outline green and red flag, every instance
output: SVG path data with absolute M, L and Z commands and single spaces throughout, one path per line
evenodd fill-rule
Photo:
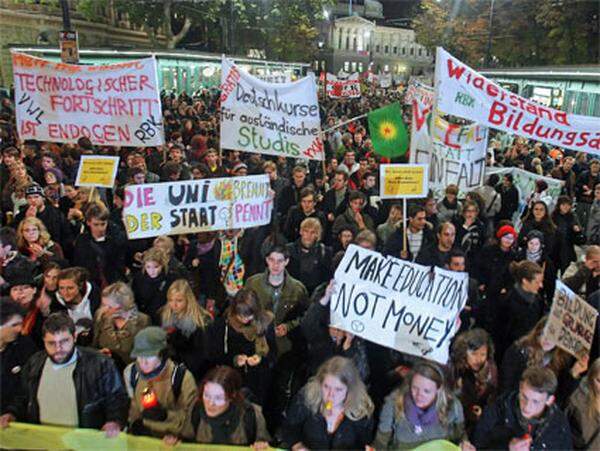
M 403 122 L 401 109 L 399 103 L 394 103 L 373 111 L 368 114 L 368 121 L 370 134 L 373 146 L 376 153 L 385 157 L 392 158 L 404 155 L 407 151 L 409 142 L 406 128 Z

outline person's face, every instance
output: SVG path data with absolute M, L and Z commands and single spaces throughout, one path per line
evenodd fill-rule
M 237 169 L 234 174 L 236 176 L 245 176 L 249 173 L 248 172 L 247 168 L 242 168 L 244 167 Z
M 593 253 L 589 255 L 586 255 L 585 259 L 587 264 L 592 268 L 597 271 L 600 270 L 600 253 Z
M 563 167 L 565 171 L 570 171 L 572 168 L 574 164 L 574 160 L 571 158 L 565 158 L 563 161 Z
M 137 357 L 136 359 L 137 365 L 140 370 L 143 374 L 149 374 L 160 366 L 161 362 L 161 358 L 158 356 L 150 356 L 148 357 Z
M 427 409 L 435 402 L 438 391 L 438 387 L 434 381 L 419 374 L 415 374 L 412 379 L 410 390 L 412 398 L 416 406 L 421 409 Z
M 194 180 L 199 180 L 204 178 L 204 176 L 202 172 L 198 169 L 194 168 L 196 169 L 192 169 L 191 173 L 193 181 Z
M 349 170 L 354 164 L 355 162 L 355 156 L 354 152 L 349 152 L 345 154 L 344 158 L 344 162 L 346 166 L 348 166 Z
M 23 231 L 23 236 L 25 240 L 29 243 L 33 243 L 37 242 L 40 236 L 40 233 L 38 228 L 36 225 L 28 224 L 24 226 Z
M 158 262 L 154 261 L 147 261 L 144 265 L 144 269 L 147 275 L 152 279 L 153 279 L 157 277 L 161 274 L 163 268 L 162 267 Z
M 15 315 L 10 318 L 2 325 L 0 327 L 0 342 L 6 344 L 10 343 L 16 340 L 21 332 L 22 329 L 23 319 L 20 315 Z
M 51 168 L 55 167 L 55 164 L 52 158 L 47 157 L 43 157 L 42 160 L 41 165 L 44 171 L 46 171 Z
M 429 200 L 425 203 L 424 207 L 426 211 L 426 215 L 429 216 L 433 215 L 437 213 L 437 203 L 432 199 L 430 200 Z
M 334 408 L 339 408 L 343 407 L 348 391 L 347 386 L 341 382 L 339 378 L 328 373 L 324 378 L 321 384 L 321 390 L 322 398 L 325 403 L 330 402 Z
M 169 180 L 174 181 L 178 181 L 180 177 L 180 171 L 179 171 L 169 174 Z
M 572 209 L 572 205 L 568 203 L 562 203 L 559 208 L 559 210 L 560 214 L 564 215 L 568 214 L 571 210 Z M 599 190 L 595 190 L 595 194 L 597 197 L 600 193 L 600 188 Z
M 514 236 L 511 233 L 503 235 L 500 240 L 500 244 L 503 249 L 507 249 L 511 248 L 515 240 Z
M 425 228 L 426 222 L 426 213 L 424 212 L 419 212 L 412 218 L 410 218 L 410 223 L 412 227 L 418 231 L 422 230 Z
M 449 268 L 451 271 L 460 272 L 465 272 L 466 268 L 465 262 L 465 258 L 461 256 L 455 256 L 450 259 L 449 264 Z
M 330 163 L 332 170 L 336 170 L 339 164 L 338 160 L 336 158 L 332 158 Z
M 543 280 L 544 276 L 543 273 L 537 273 L 532 280 L 527 280 L 526 278 L 522 279 L 522 286 L 524 291 L 531 293 L 537 294 L 542 287 L 543 289 Z
M 503 184 L 506 188 L 510 188 L 508 187 L 512 186 L 512 182 L 506 177 L 504 177 L 503 180 Z
M 208 167 L 213 167 L 217 165 L 218 156 L 217 155 L 215 152 L 209 152 L 206 156 L 206 163 L 210 166 Z
M 465 219 L 472 221 L 477 217 L 477 213 L 478 213 L 477 209 L 473 206 L 468 206 L 467 208 L 463 210 L 464 215 Z
M 170 153 L 171 157 L 172 160 L 179 163 L 182 159 L 183 156 L 181 150 L 178 148 L 172 148 Z
M 141 173 L 138 173 L 133 176 L 133 183 L 136 184 L 145 184 L 145 178 L 146 178 L 145 174 Z
M 519 404 L 522 416 L 526 419 L 532 419 L 539 418 L 544 412 L 545 408 L 551 406 L 554 401 L 554 396 L 539 392 L 535 390 L 526 382 L 521 382 L 519 390 Z
M 477 372 L 481 370 L 485 364 L 488 358 L 488 349 L 487 345 L 484 345 L 479 348 L 475 350 L 467 350 L 466 361 L 467 359 L 467 364 L 472 371 Z
M 309 228 L 305 227 L 300 229 L 300 235 L 302 244 L 307 247 L 310 247 L 316 243 L 319 237 L 318 231 L 313 228 L 307 227 Z
M 108 297 L 102 297 L 101 301 L 101 305 L 103 309 L 109 316 L 117 313 L 121 310 L 121 306 L 116 302 L 112 299 Z
M 363 200 L 359 198 L 355 199 L 353 199 L 353 200 L 349 202 L 351 210 L 355 212 L 359 212 L 362 208 L 363 204 Z
M 109 223 L 105 220 L 101 220 L 97 218 L 92 218 L 86 222 L 90 230 L 92 236 L 97 239 L 106 236 L 107 225 Z
M 600 172 L 600 164 L 596 163 L 590 165 L 590 169 L 591 173 L 595 175 L 599 172 Z
M 71 279 L 63 279 L 58 281 L 58 291 L 60 295 L 67 304 L 77 304 L 81 299 L 81 295 L 78 287 L 75 281 Z
M 360 160 L 359 163 L 359 170 L 363 172 L 367 170 L 368 166 L 368 161 L 366 160 Z
M 369 189 L 375 187 L 376 183 L 376 179 L 374 176 L 370 176 L 365 179 L 364 184 L 365 188 Z
M 339 237 L 340 241 L 341 244 L 344 249 L 351 243 L 353 239 L 353 235 L 351 231 L 347 230 L 345 230 L 340 233 Z
M 169 297 L 168 302 L 169 308 L 176 314 L 180 314 L 184 312 L 186 308 L 186 300 L 183 293 L 175 292 Z
M 30 285 L 17 285 L 12 287 L 11 288 L 9 294 L 11 299 L 16 302 L 24 308 L 28 309 L 32 301 L 36 291 L 34 287 Z
M 336 174 L 334 177 L 334 184 L 333 188 L 336 190 L 340 190 L 344 188 L 346 183 L 346 181 L 343 174 Z
M 595 187 L 594 192 L 594 194 L 595 200 L 599 200 L 600 202 L 600 184 L 599 184 Z
M 592 381 L 595 393 L 600 393 L 600 373 L 599 371 L 592 379 Z
M 75 200 L 78 194 L 78 190 L 74 188 L 75 187 L 69 185 L 65 185 L 64 190 L 66 197 L 73 201 Z
M 276 171 L 272 168 L 267 168 L 266 170 L 265 168 L 265 173 L 269 176 L 269 180 L 271 181 L 275 181 L 277 179 L 277 175 Z
M 75 344 L 75 337 L 67 330 L 66 330 L 55 333 L 46 333 L 43 338 L 45 349 L 48 355 L 53 362 L 57 364 L 65 363 L 71 356 L 73 352 Z
M 306 174 L 302 171 L 296 171 L 298 172 L 294 172 L 292 177 L 293 177 L 294 184 L 298 187 L 303 186 L 306 176 Z
M 26 196 L 26 198 L 27 202 L 30 207 L 34 207 L 39 210 L 43 205 L 44 203 L 44 199 L 41 195 L 37 194 L 31 194 Z
M 539 221 L 543 219 L 546 213 L 546 210 L 543 205 L 539 204 L 536 204 L 533 208 L 533 216 L 536 221 Z
M 57 182 L 56 175 L 51 172 L 45 172 L 44 177 L 46 184 L 49 185 L 56 184 Z
M 315 205 L 314 197 L 313 195 L 309 195 L 307 196 L 302 198 L 300 202 L 301 206 L 302 209 L 305 214 L 311 213 L 314 209 Z
M 556 344 L 552 341 L 547 338 L 545 338 L 543 334 L 542 334 L 539 339 L 540 346 L 544 352 L 551 352 L 556 346 Z
M 454 226 L 448 225 L 441 230 L 439 236 L 438 234 L 440 244 L 442 247 L 447 249 L 451 248 L 454 244 L 456 232 Z
M 202 397 L 204 408 L 208 417 L 217 417 L 226 411 L 230 405 L 230 401 L 226 395 L 225 391 L 221 385 L 213 382 L 208 382 L 204 385 Z
M 3 160 L 4 164 L 8 167 L 10 167 L 15 163 L 16 159 L 13 155 L 11 155 L 5 154 L 7 155 L 3 155 Z
M 281 253 L 276 252 L 272 252 L 272 253 L 268 255 L 266 259 L 268 268 L 270 274 L 275 276 L 279 275 L 283 273 L 290 259 L 286 259 Z
M 57 269 L 50 269 L 45 272 L 43 278 L 44 276 L 44 287 L 45 287 L 47 291 L 52 291 L 52 292 L 57 290 L 57 286 L 59 270 Z
M 534 253 L 538 252 L 541 248 L 541 243 L 539 239 L 537 238 L 531 238 L 527 243 L 527 247 L 529 252 Z
M 456 194 L 450 193 L 446 193 L 446 198 L 450 203 L 454 203 L 455 202 L 457 197 Z

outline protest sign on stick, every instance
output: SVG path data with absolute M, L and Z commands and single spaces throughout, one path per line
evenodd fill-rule
M 108 65 L 88 66 L 58 63 L 34 57 L 22 53 L 12 52 L 12 58 L 14 79 L 17 128 L 21 140 L 33 139 L 43 141 L 76 143 L 81 137 L 89 138 L 93 145 L 128 146 L 157 146 L 164 143 L 164 134 L 155 59 L 150 58 Z
M 84 155 L 82 155 L 80 161 L 75 183 L 76 186 L 102 187 L 109 188 L 113 187 L 118 168 L 119 160 L 119 156 Z
M 457 319 L 467 300 L 469 274 L 424 266 L 380 254 L 354 245 L 350 245 L 335 273 L 336 289 L 330 303 L 330 325 L 384 346 L 403 352 L 432 360 L 442 364 L 447 363 L 450 342 L 457 329 Z
M 270 223 L 273 204 L 268 174 L 241 177 L 221 178 L 128 186 L 125 191 L 124 208 L 124 221 L 129 239 L 154 237 L 161 235 L 170 235 L 253 227 Z
M 357 98 L 361 96 L 360 82 L 358 73 L 353 73 L 345 79 L 339 78 L 332 74 L 327 74 L 326 81 L 326 89 L 327 93 L 330 98 Z
M 220 106 L 221 110 L 220 142 L 221 148 L 279 156 L 320 160 L 324 159 L 323 143 L 321 138 L 320 117 L 317 95 L 317 87 L 313 76 L 308 76 L 291 83 L 271 83 L 265 82 L 241 70 L 230 60 L 223 58 L 222 63 Z
M 438 108 L 445 113 L 469 119 L 485 126 L 564 148 L 596 154 L 600 153 L 600 120 L 596 117 L 591 117 L 572 114 L 545 106 L 504 89 L 455 58 L 439 46 L 436 53 L 435 84 Z
M 578 296 L 559 280 L 557 280 L 555 293 L 551 309 L 543 333 L 544 338 L 554 343 L 559 347 L 579 359 L 589 354 L 595 334 L 598 311 L 584 300 Z
M 380 166 L 380 197 L 383 199 L 408 198 L 419 198 L 426 197 L 428 192 L 428 166 L 424 164 L 384 164 Z

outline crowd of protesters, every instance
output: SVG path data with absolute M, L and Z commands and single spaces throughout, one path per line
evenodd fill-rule
M 2 98 L 0 116 L 1 162 L 0 299 L 0 428 L 13 421 L 101 429 L 110 437 L 121 431 L 160 438 L 170 446 L 180 441 L 261 447 L 270 445 L 294 449 L 408 449 L 437 438 L 452 441 L 464 449 L 600 449 L 600 361 L 596 335 L 590 356 L 577 360 L 543 337 L 557 277 L 598 310 L 600 301 L 600 160 L 502 134 L 493 136 L 488 153 L 488 166 L 513 167 L 565 181 L 560 198 L 548 196 L 548 184 L 540 177 L 523 210 L 512 175 L 491 175 L 484 185 L 464 194 L 454 184 L 409 205 L 404 232 L 401 205 L 378 198 L 379 164 L 389 161 L 376 155 L 364 120 L 347 121 L 388 102 L 402 100 L 402 93 L 372 93 L 351 101 L 320 101 L 326 163 L 219 149 L 219 92 L 204 89 L 193 95 L 162 93 L 165 147 L 123 148 L 95 146 L 85 137 L 73 145 L 17 140 L 13 98 Z M 446 366 L 374 344 L 329 325 L 329 303 L 336 288 L 332 275 L 350 243 L 416 263 L 470 273 L 469 294 Z M 271 224 L 247 229 L 128 240 L 122 217 L 126 185 L 249 175 L 268 173 L 275 202 Z M 117 155 L 122 157 L 114 189 L 93 189 L 75 186 L 74 181 L 81 154 Z

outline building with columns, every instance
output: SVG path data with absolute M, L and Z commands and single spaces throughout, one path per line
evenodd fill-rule
M 313 63 L 314 70 L 318 72 L 325 71 L 331 73 L 338 73 L 341 69 L 345 72 L 364 72 L 371 68 L 373 72 L 391 72 L 396 81 L 406 80 L 409 76 L 426 74 L 433 70 L 433 54 L 415 41 L 415 35 L 414 30 L 378 25 L 374 22 L 355 15 L 340 18 L 324 23 L 319 44 L 319 50 Z

